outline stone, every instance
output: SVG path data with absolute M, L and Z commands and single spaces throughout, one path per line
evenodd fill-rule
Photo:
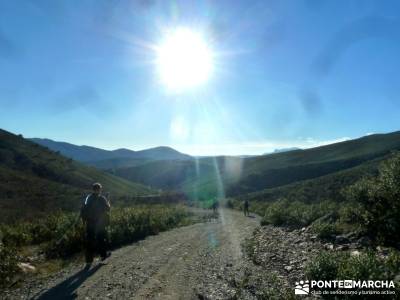
M 32 265 L 28 263 L 24 263 L 20 262 L 19 264 L 18 262 L 18 266 L 23 273 L 32 273 L 36 272 L 36 268 Z
M 336 250 L 341 251 L 348 250 L 349 248 L 350 247 L 346 244 L 344 245 L 339 245 L 336 249 Z
M 284 269 L 289 272 L 292 271 L 293 267 L 294 266 L 292 266 L 288 265 L 290 266 L 285 266 Z
M 335 243 L 338 244 L 347 244 L 351 241 L 348 238 L 342 235 L 339 235 L 335 237 Z

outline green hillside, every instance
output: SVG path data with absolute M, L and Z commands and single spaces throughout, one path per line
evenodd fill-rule
M 123 158 L 119 157 L 121 158 L 115 158 L 102 160 L 85 162 L 87 165 L 95 167 L 102 170 L 110 170 L 123 168 L 127 168 L 141 165 L 150 161 L 152 160 L 143 158 L 139 159 L 135 158 Z
M 343 161 L 358 158 L 367 160 L 384 154 L 391 150 L 400 148 L 400 131 L 386 134 L 375 134 L 351 140 L 305 150 L 298 150 L 287 152 L 266 155 L 259 157 L 249 158 L 247 161 L 246 168 L 248 172 L 253 172 L 262 169 L 270 169 L 309 164 L 316 163 L 324 163 L 334 161 Z
M 0 216 L 3 220 L 17 218 L 28 218 L 58 209 L 73 210 L 79 207 L 83 192 L 88 192 L 92 183 L 97 181 L 102 183 L 105 191 L 110 193 L 114 199 L 127 195 L 134 195 L 151 193 L 150 189 L 140 184 L 136 184 L 110 174 L 101 172 L 94 168 L 83 165 L 30 141 L 0 129 Z
M 290 184 L 263 190 L 247 194 L 238 195 L 236 198 L 240 200 L 248 199 L 250 201 L 254 201 L 271 202 L 283 198 L 291 200 L 300 201 L 305 203 L 320 202 L 326 200 L 343 201 L 345 198 L 341 191 L 346 187 L 351 185 L 358 181 L 360 178 L 377 176 L 380 163 L 390 157 L 390 155 L 387 155 L 365 162 L 353 168 L 343 170 L 315 178 L 295 182 Z
M 384 157 L 394 150 L 400 150 L 400 131 L 387 134 L 377 134 L 343 142 L 305 150 L 298 150 L 253 157 L 215 157 L 199 158 L 188 161 L 163 161 L 146 163 L 128 168 L 121 168 L 114 170 L 115 174 L 130 180 L 162 188 L 179 190 L 184 192 L 195 199 L 225 196 L 236 196 L 292 184 L 297 182 L 321 177 L 357 167 L 367 162 Z
M 119 168 L 114 171 L 115 175 L 122 177 L 131 181 L 138 182 L 152 186 L 158 187 L 164 189 L 176 189 L 189 179 L 197 177 L 196 173 L 209 178 L 214 167 L 207 162 L 198 163 L 195 159 L 191 160 L 175 160 L 153 161 L 141 164 L 141 165 L 128 168 Z
M 29 140 L 55 151 L 57 151 L 66 157 L 71 158 L 77 161 L 86 163 L 99 168 L 111 168 L 119 166 L 128 167 L 133 165 L 137 165 L 139 161 L 158 160 L 182 160 L 191 159 L 191 156 L 179 152 L 172 148 L 163 146 L 136 151 L 126 149 L 106 150 L 89 146 L 80 146 L 64 142 L 54 141 L 49 139 L 31 138 Z
M 343 170 L 349 169 L 359 165 L 367 161 L 387 155 L 392 151 L 400 149 L 400 131 L 387 134 L 378 134 L 367 136 L 361 138 L 310 149 L 287 152 L 246 159 L 244 163 L 243 170 L 241 178 L 234 187 L 229 187 L 227 193 L 231 195 L 236 195 L 289 184 L 297 181 L 315 178 Z

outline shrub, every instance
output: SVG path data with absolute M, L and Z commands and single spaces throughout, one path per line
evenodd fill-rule
M 342 279 L 365 280 L 393 280 L 397 274 L 400 267 L 400 255 L 398 251 L 392 250 L 387 258 L 381 258 L 372 252 L 361 253 L 359 256 L 352 256 L 347 252 L 331 252 L 325 251 L 321 253 L 307 265 L 305 270 L 307 278 L 311 280 L 327 280 Z
M 1 226 L 0 230 L 2 234 L 2 241 L 6 247 L 19 247 L 31 243 L 32 239 L 27 228 L 26 224 L 21 224 L 14 227 L 12 226 Z
M 6 287 L 11 283 L 13 278 L 19 271 L 19 269 L 17 265 L 18 259 L 18 255 L 15 253 L 17 253 L 15 249 L 10 247 L 6 247 L 0 244 L 0 288 L 2 288 Z
M 64 216 L 60 216 L 59 221 L 56 225 L 55 228 L 54 234 L 51 238 L 51 240 L 44 244 L 44 250 L 47 257 L 51 258 L 62 257 L 66 257 L 83 250 L 84 244 L 84 231 L 82 222 L 75 222 L 73 214 L 69 214 Z
M 0 228 L 3 237 L 3 241 L 6 246 L 21 247 L 21 246 L 38 244 L 52 240 L 61 237 L 61 233 L 65 232 L 73 223 L 77 216 L 76 214 L 70 213 L 55 213 L 45 218 L 37 220 L 33 222 L 27 222 L 17 223 L 10 225 L 1 225 Z
M 108 231 L 110 246 L 114 248 L 126 244 L 130 243 L 172 228 L 190 223 L 191 214 L 185 208 L 163 205 L 148 205 L 133 207 L 112 209 L 110 223 Z M 83 250 L 84 244 L 84 228 L 80 221 L 74 227 L 70 226 L 75 223 L 73 218 L 69 215 L 61 219 L 57 231 L 58 231 L 57 238 L 46 244 L 45 251 L 48 257 L 65 257 Z
M 345 194 L 349 200 L 360 204 L 362 209 L 357 216 L 360 220 L 364 230 L 379 243 L 398 246 L 398 237 L 400 234 L 400 153 L 395 153 L 392 158 L 382 163 L 378 177 L 370 179 L 363 179 L 345 190 Z
M 320 203 L 308 204 L 302 202 L 296 201 L 291 202 L 286 199 L 282 199 L 267 206 L 264 217 L 262 221 L 263 225 L 267 224 L 271 224 L 279 226 L 285 225 L 286 226 L 300 227 L 307 226 L 317 219 L 322 217 L 333 211 L 337 211 L 337 204 L 331 202 L 325 201 Z
M 372 279 L 376 279 L 384 280 L 385 270 L 389 266 L 385 266 L 377 257 L 373 252 L 368 252 L 362 255 L 354 256 L 344 256 L 340 263 L 340 267 L 338 271 L 338 275 L 341 278 L 350 278 L 364 280 Z
M 317 234 L 317 237 L 324 240 L 328 240 L 332 238 L 332 235 L 336 235 L 336 234 L 340 233 L 340 231 L 336 223 L 314 222 L 316 223 L 313 223 L 311 229 L 313 233 Z
M 12 225 L 0 225 L 1 239 L 5 246 L 11 248 L 17 248 L 28 245 L 41 244 L 47 256 L 51 258 L 60 257 L 66 257 L 79 252 L 83 250 L 84 244 L 84 228 L 78 214 L 60 212 L 34 222 L 16 223 Z M 184 207 L 169 205 L 143 205 L 134 207 L 118 208 L 113 208 L 111 215 L 110 225 L 108 229 L 109 239 L 111 243 L 110 247 L 117 247 L 146 237 L 175 227 L 188 224 L 193 221 L 192 214 L 187 211 Z
M 341 257 L 341 253 L 322 252 L 312 261 L 307 265 L 305 271 L 307 278 L 311 279 L 322 280 L 332 280 L 337 279 L 338 272 L 339 266 L 338 262 Z
M 400 254 L 393 250 L 387 258 L 380 258 L 372 252 L 363 253 L 358 256 L 352 256 L 345 252 L 322 252 L 312 261 L 306 266 L 306 277 L 310 280 L 367 280 L 394 280 L 397 273 L 400 267 Z M 342 299 L 366 299 L 358 295 L 343 295 Z M 323 295 L 323 298 L 328 298 L 337 299 L 335 295 Z M 395 292 L 397 295 L 400 291 L 398 285 L 395 285 Z

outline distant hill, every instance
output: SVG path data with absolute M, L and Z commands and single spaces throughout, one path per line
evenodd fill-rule
M 174 189 L 182 191 L 196 199 L 220 196 L 235 196 L 279 187 L 306 180 L 317 178 L 356 167 L 368 162 L 384 157 L 394 150 L 400 150 L 400 131 L 386 134 L 375 134 L 352 140 L 304 150 L 297 150 L 252 157 L 214 157 L 198 158 L 184 164 L 172 161 L 167 164 L 150 162 L 128 168 L 122 168 L 114 170 L 115 174 L 129 180 L 133 180 L 158 187 Z
M 276 149 L 272 152 L 275 153 L 290 152 L 290 151 L 301 150 L 300 148 L 296 147 L 291 147 L 287 148 L 284 148 Z
M 259 192 L 266 196 L 273 190 L 274 196 L 278 190 L 293 193 L 304 187 L 303 183 L 311 184 L 315 190 L 314 183 L 324 179 L 322 186 L 326 186 L 328 190 L 334 190 L 332 186 L 338 187 L 340 182 L 345 184 L 359 177 L 363 173 L 353 170 L 372 170 L 375 165 L 371 162 L 381 160 L 395 150 L 400 150 L 400 131 L 386 134 L 375 134 L 352 140 L 304 150 L 298 149 L 258 156 L 236 156 L 200 157 L 185 159 L 155 160 L 151 158 L 120 157 L 96 161 L 95 165 L 100 168 L 106 169 L 111 173 L 127 180 L 158 188 L 182 192 L 194 199 L 209 199 L 214 197 L 237 196 Z M 163 157 L 162 154 L 168 152 L 175 153 L 173 149 L 156 148 L 145 151 L 151 151 L 149 157 Z
M 168 160 L 162 161 L 152 161 L 129 168 L 120 168 L 113 171 L 113 174 L 124 178 L 133 181 L 160 188 L 173 190 L 180 186 L 189 179 L 196 178 L 197 173 L 203 174 L 210 178 L 210 175 L 214 169 L 212 165 L 203 162 L 199 163 L 194 160 L 180 160 L 176 161 Z
M 386 155 L 395 150 L 400 150 L 400 131 L 391 133 L 371 135 L 351 140 L 313 148 L 304 150 L 298 150 L 268 155 L 247 159 L 244 163 L 242 174 L 240 180 L 230 187 L 228 178 L 227 183 L 227 193 L 231 195 L 235 195 L 258 191 L 263 189 L 276 187 L 292 183 L 298 181 L 315 178 L 343 170 L 349 169 L 357 166 L 363 163 Z
M 184 160 L 191 159 L 191 156 L 181 153 L 169 147 L 159 147 L 136 151 L 130 150 L 128 149 L 106 150 L 89 146 L 80 146 L 64 142 L 59 142 L 48 139 L 31 138 L 31 141 L 46 147 L 54 151 L 58 151 L 63 155 L 72 159 L 105 169 L 126 166 L 137 165 L 140 161 L 159 160 Z M 127 165 L 123 164 L 127 161 Z
M 116 199 L 123 196 L 134 195 L 142 195 L 154 193 L 151 189 L 142 185 L 131 182 L 74 161 L 35 143 L 6 131 L 0 130 L 0 220 L 20 218 L 28 218 L 59 209 L 74 210 L 78 208 L 82 199 L 82 192 L 89 190 L 92 183 L 97 181 L 103 184 L 105 192 L 111 192 L 111 199 Z
M 384 160 L 389 158 L 390 154 L 365 162 L 355 167 L 335 172 L 322 176 L 310 179 L 297 181 L 289 184 L 262 190 L 246 194 L 241 194 L 236 197 L 240 200 L 246 199 L 253 201 L 269 202 L 283 198 L 309 203 L 310 202 L 319 202 L 324 200 L 345 201 L 342 191 L 344 188 L 353 184 L 363 177 L 377 176 L 379 164 Z

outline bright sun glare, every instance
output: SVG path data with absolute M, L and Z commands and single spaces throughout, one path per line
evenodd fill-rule
M 208 46 L 206 41 L 199 33 L 186 28 L 179 28 L 167 33 L 163 42 L 157 48 L 157 58 L 156 62 L 160 78 L 167 88 L 174 91 L 180 91 L 195 87 L 204 83 L 209 79 L 213 69 L 213 55 L 211 50 Z

